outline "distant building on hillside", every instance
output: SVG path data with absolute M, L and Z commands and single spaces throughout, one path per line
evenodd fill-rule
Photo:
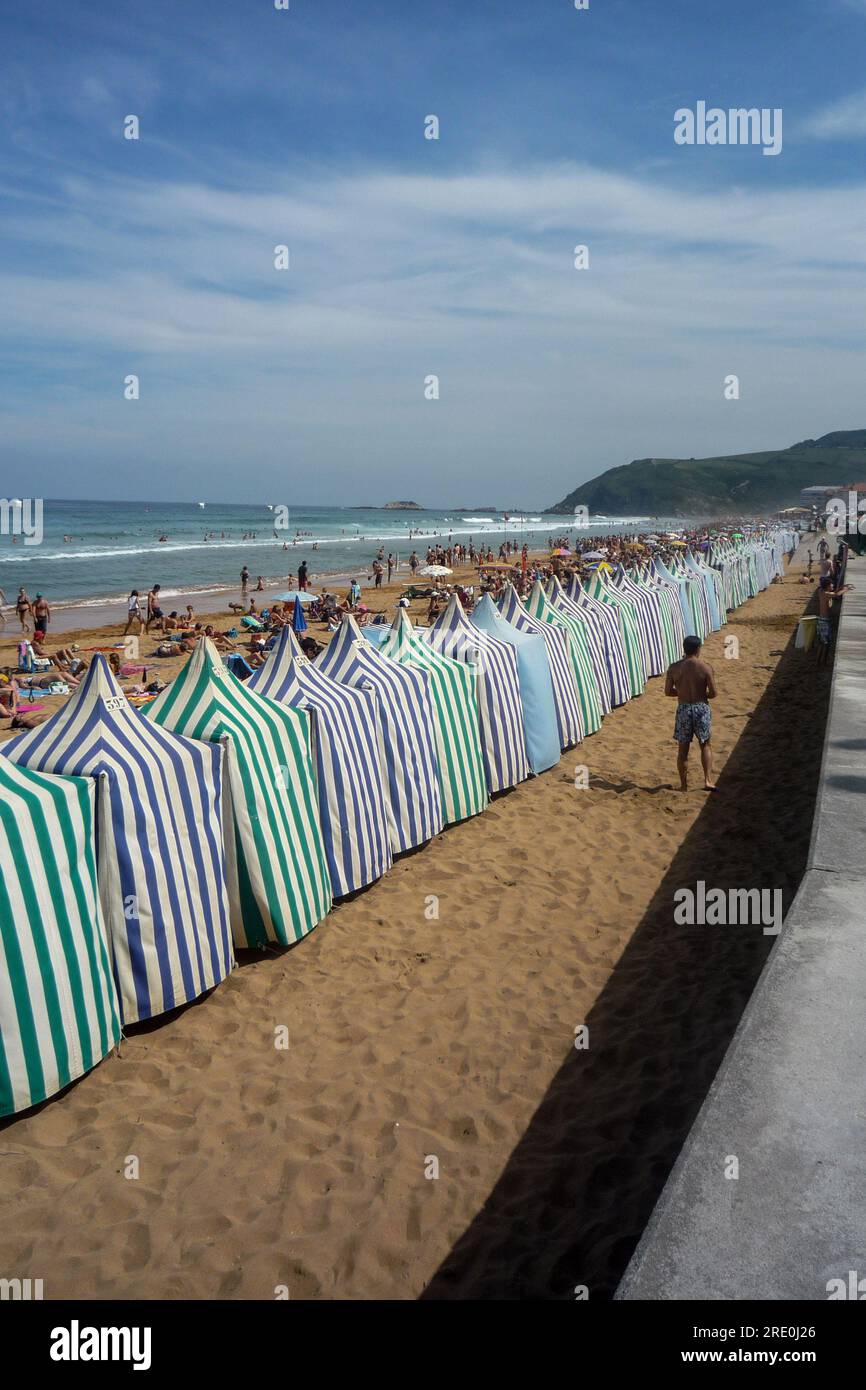
M 811 504 L 818 504 L 840 494 L 843 489 L 841 485 L 815 485 L 806 487 L 801 490 L 801 497 L 804 503 Z

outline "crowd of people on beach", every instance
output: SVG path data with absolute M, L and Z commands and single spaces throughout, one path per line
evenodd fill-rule
M 598 567 L 639 566 L 656 556 L 667 564 L 688 548 L 698 553 L 709 549 L 712 533 L 706 528 L 685 528 L 661 535 L 650 532 L 587 537 L 577 530 L 550 538 L 547 554 L 530 554 L 528 543 L 504 539 L 497 548 L 453 541 L 427 546 L 424 562 L 414 548 L 406 562 L 411 580 L 393 604 L 407 608 L 413 600 L 427 602 L 422 621 L 433 623 L 454 594 L 468 613 L 484 593 L 498 599 L 509 584 L 525 599 L 536 582 L 546 585 L 554 575 L 566 584 L 573 576 L 585 582 Z M 212 640 L 241 679 L 265 662 L 283 627 L 296 625 L 296 605 L 292 594 L 266 602 L 255 598 L 267 589 L 262 575 L 253 583 L 247 564 L 240 571 L 241 602 L 228 602 L 232 626 L 222 629 L 198 616 L 193 603 L 165 612 L 160 583 L 154 582 L 144 597 L 137 588 L 130 591 L 122 638 L 156 635 L 159 643 L 142 665 L 135 646 L 135 660 L 125 660 L 122 652 L 109 651 L 109 660 L 117 678 L 134 681 L 124 689 L 134 697 L 146 698 L 162 688 L 159 678 L 147 679 L 162 658 L 191 652 L 202 635 Z M 17 716 L 20 678 L 26 676 L 28 689 L 55 693 L 76 686 L 86 674 L 90 659 L 74 642 L 50 653 L 45 649 L 52 608 L 41 591 L 31 598 L 22 586 L 14 604 L 24 640 L 19 647 L 19 671 L 8 670 L 0 682 L 0 715 Z M 362 626 L 386 619 L 387 608 L 376 614 L 363 600 L 361 582 L 353 576 L 343 597 L 326 588 L 314 595 L 308 560 L 298 564 L 296 594 L 303 597 L 304 620 L 298 636 L 306 656 L 314 658 L 322 646 L 305 628 L 317 622 L 327 634 L 336 630 L 347 613 Z M 827 661 L 832 636 L 831 616 L 834 603 L 851 587 L 844 583 L 846 543 L 840 539 L 834 556 L 824 535 L 816 543 L 817 560 L 810 548 L 801 584 L 813 583 L 817 563 L 817 644 L 819 664 Z M 376 591 L 393 580 L 399 569 L 398 557 L 380 545 L 366 575 Z M 712 535 L 742 535 L 742 523 L 732 518 L 713 527 Z M 448 582 L 452 570 L 472 566 L 477 570 L 477 582 Z M 8 603 L 0 589 L 0 603 Z

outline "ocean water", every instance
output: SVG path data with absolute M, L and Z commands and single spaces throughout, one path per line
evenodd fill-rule
M 550 538 L 574 529 L 574 516 L 542 516 L 540 512 L 504 516 L 495 512 L 464 514 L 429 510 L 416 512 L 301 506 L 290 510 L 287 528 L 275 532 L 275 513 L 265 505 L 179 504 L 45 500 L 43 506 L 43 540 L 36 546 L 0 533 L 0 585 L 11 603 L 22 584 L 32 598 L 39 591 L 58 607 L 87 607 L 122 603 L 132 587 L 144 594 L 155 582 L 161 585 L 164 599 L 222 590 L 239 590 L 241 568 L 248 565 L 254 586 L 258 574 L 268 581 L 293 579 L 302 558 L 307 560 L 314 587 L 317 579 L 358 577 L 363 586 L 380 544 L 405 564 L 414 547 L 423 561 L 428 544 L 457 540 L 489 543 L 494 550 L 506 536 L 539 550 Z M 582 536 L 647 529 L 649 518 L 633 517 L 593 517 L 591 526 L 580 528 Z M 652 518 L 653 526 L 668 526 L 662 518 Z

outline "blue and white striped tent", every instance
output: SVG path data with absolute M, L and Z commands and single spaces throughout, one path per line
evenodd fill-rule
M 679 596 L 685 636 L 698 635 L 702 641 L 706 634 L 702 629 L 700 606 L 697 590 L 688 578 L 682 574 L 672 563 L 669 568 L 658 556 L 653 559 L 653 569 L 656 575 L 663 580 L 676 586 Z
M 666 641 L 666 656 L 669 665 L 681 658 L 683 650 L 683 639 L 685 634 L 679 585 L 673 581 L 665 579 L 664 580 L 651 564 L 642 566 L 635 582 L 659 596 L 663 630 Z
M 432 627 L 415 631 L 437 651 L 448 658 L 469 663 L 476 670 L 483 761 L 488 790 L 493 793 L 515 786 L 529 776 L 530 769 L 527 755 L 516 648 L 474 627 L 455 593 Z
M 94 830 L 94 785 L 92 780 L 39 774 L 0 758 L 0 1116 L 16 1113 L 47 1099 L 94 1067 L 120 1040 L 120 1020 L 97 884 Z
M 547 605 L 567 621 L 579 623 L 585 633 L 595 679 L 595 683 L 602 716 L 610 712 L 612 707 L 609 676 L 605 646 L 605 626 L 596 613 L 588 608 L 580 609 L 566 598 L 558 577 L 554 574 L 543 592 Z M 542 615 L 537 606 L 533 607 L 531 600 L 529 606 L 537 617 Z
M 333 639 L 316 660 L 316 669 L 345 685 L 375 691 L 379 723 L 379 746 L 385 782 L 385 804 L 392 847 L 396 854 L 423 844 L 443 829 L 444 823 L 436 747 L 434 718 L 427 675 L 381 654 L 364 639 L 353 617 L 346 615 Z
M 585 615 L 574 619 L 551 606 L 540 580 L 536 579 L 524 602 L 527 612 L 534 618 L 565 631 L 568 639 L 568 646 L 572 669 L 580 703 L 581 725 L 585 737 L 598 731 L 602 723 L 603 709 L 596 671 L 592 658 Z
M 2 746 L 3 754 L 21 766 L 97 779 L 97 857 L 100 892 L 124 1025 L 156 1016 L 193 999 L 221 982 L 233 968 L 222 822 L 221 748 L 201 745 L 152 725 L 130 706 L 102 656 L 96 654 L 83 681 L 63 708 L 45 723 Z
M 644 637 L 648 676 L 658 676 L 665 673 L 669 661 L 660 608 L 661 602 L 660 595 L 641 586 L 633 581 L 622 566 L 618 566 L 614 572 L 611 582 L 618 592 L 631 600 L 636 608 Z
M 518 630 L 501 616 L 489 595 L 484 595 L 477 604 L 471 616 L 472 626 L 513 650 L 517 661 L 523 723 L 529 766 L 536 775 L 558 763 L 561 753 L 557 714 L 546 644 L 542 636 Z
M 375 694 L 339 683 L 315 667 L 302 652 L 292 629 L 284 627 L 264 666 L 257 668 L 246 687 L 283 704 L 309 712 L 312 718 L 312 744 L 323 839 L 334 895 L 340 897 L 367 886 L 390 868 L 392 859 L 385 806 L 383 778 L 378 742 L 378 715 Z
M 528 612 L 512 584 L 507 584 L 499 602 L 501 616 L 518 630 L 540 636 L 544 638 L 552 682 L 561 750 L 579 743 L 585 737 L 581 720 L 579 696 L 572 668 L 568 634 L 565 630 L 533 617 Z
M 695 612 L 695 620 L 698 633 L 703 641 L 713 630 L 713 623 L 707 590 L 702 577 L 686 566 L 684 558 L 680 556 L 674 563 L 675 572 L 680 578 L 685 580 L 689 588 L 689 598 Z
M 631 697 L 631 693 L 623 634 L 616 613 L 610 605 L 590 596 L 581 585 L 578 577 L 574 574 L 563 588 L 554 575 L 547 592 L 555 606 L 563 606 L 565 611 L 569 611 L 567 605 L 571 604 L 579 609 L 593 613 L 598 619 L 602 629 L 611 708 L 627 702 Z
M 683 572 L 692 575 L 702 586 L 707 611 L 708 631 L 719 631 L 722 625 L 722 621 L 719 598 L 716 583 L 720 578 L 715 571 L 711 570 L 699 562 L 696 556 L 687 550 L 683 558 Z

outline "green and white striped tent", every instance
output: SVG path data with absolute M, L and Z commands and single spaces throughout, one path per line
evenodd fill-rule
M 603 716 L 602 703 L 586 628 L 582 618 L 560 611 L 551 602 L 540 583 L 537 579 L 526 601 L 527 612 L 538 620 L 565 631 L 568 638 L 569 652 L 579 698 L 583 727 L 585 736 L 594 733 L 601 727 Z
M 663 646 L 665 668 L 682 658 L 684 630 L 682 611 L 679 596 L 679 587 L 671 581 L 663 580 L 660 574 L 643 566 L 636 572 L 632 572 L 629 579 L 640 588 L 656 596 L 658 600 L 658 610 Z
M 600 571 L 595 571 L 585 585 L 586 591 L 591 597 L 609 604 L 616 612 L 623 640 L 630 688 L 632 699 L 642 694 L 647 680 L 646 662 L 643 652 L 638 619 L 634 604 L 615 590 L 601 575 Z
M 91 779 L 38 774 L 0 757 L 0 1116 L 15 1113 L 45 1100 L 91 1069 L 117 1045 L 121 1037 L 120 1019 L 97 886 L 94 834 L 94 785 Z
M 397 616 L 378 648 L 380 653 L 427 675 L 433 709 L 443 811 L 446 825 L 481 813 L 489 802 L 481 744 L 476 672 L 473 667 L 442 655 L 415 633 L 405 608 L 398 608 Z
M 329 912 L 331 891 L 319 819 L 311 753 L 310 715 L 270 700 L 245 687 L 226 668 L 212 643 L 203 637 L 178 676 L 148 709 L 148 716 L 163 727 L 207 742 L 224 742 L 229 795 L 224 797 L 230 818 L 226 825 L 226 854 L 233 936 L 237 946 L 259 946 L 269 941 L 285 944 L 301 939 Z

